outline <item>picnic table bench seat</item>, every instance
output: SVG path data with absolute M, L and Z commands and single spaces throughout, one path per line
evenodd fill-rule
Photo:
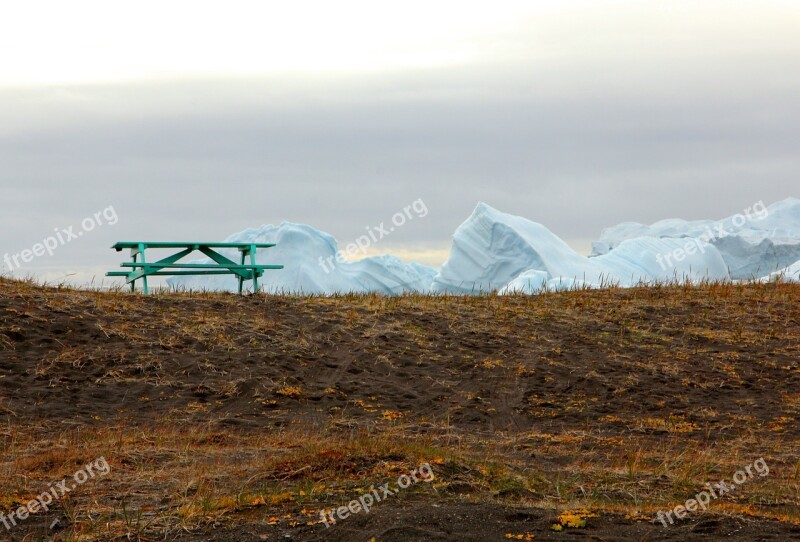
M 119 265 L 128 270 L 107 272 L 105 276 L 124 277 L 131 286 L 131 291 L 135 291 L 135 280 L 142 280 L 144 294 L 148 293 L 147 276 L 215 275 L 232 274 L 238 278 L 238 292 L 242 293 L 244 280 L 252 280 L 254 292 L 259 291 L 258 279 L 263 276 L 265 270 L 283 269 L 283 265 L 275 264 L 256 264 L 256 249 L 274 248 L 275 244 L 266 243 L 206 242 L 156 242 L 131 241 L 115 243 L 111 248 L 117 251 L 129 249 L 132 260 Z M 144 253 L 148 249 L 181 249 L 175 253 L 154 262 L 148 262 Z M 197 250 L 210 258 L 215 263 L 184 263 L 177 261 Z M 220 253 L 215 249 L 237 249 L 240 253 L 240 262 L 237 263 Z M 250 263 L 245 262 L 249 255 Z

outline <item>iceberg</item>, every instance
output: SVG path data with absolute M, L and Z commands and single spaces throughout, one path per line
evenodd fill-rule
M 732 279 L 754 279 L 783 268 L 800 259 L 800 199 L 788 198 L 765 207 L 762 201 L 738 214 L 717 221 L 707 220 L 688 221 L 680 219 L 665 219 L 648 226 L 640 223 L 626 222 L 603 230 L 599 239 L 592 244 L 592 257 L 612 253 L 623 241 L 640 237 L 700 239 L 715 246 L 725 261 Z
M 497 292 L 501 295 L 517 293 L 526 293 L 531 294 L 539 292 L 552 290 L 551 286 L 557 286 L 550 284 L 549 274 L 546 271 L 531 269 L 522 272 Z M 557 287 L 561 289 L 563 283 L 559 282 Z
M 590 256 L 581 255 L 543 225 L 519 216 L 504 213 L 480 202 L 471 215 L 454 233 L 449 257 L 439 270 L 415 263 L 406 263 L 391 255 L 369 257 L 356 261 L 345 261 L 339 257 L 337 241 L 331 235 L 307 225 L 285 222 L 242 231 L 229 237 L 230 242 L 276 243 L 276 247 L 258 251 L 257 263 L 281 263 L 285 269 L 266 272 L 260 283 L 266 292 L 321 294 L 377 292 L 392 295 L 410 292 L 467 294 L 497 292 L 501 294 L 524 293 L 617 285 L 624 287 L 670 281 L 733 280 L 791 280 L 800 282 L 800 199 L 789 198 L 768 207 L 756 205 L 745 213 L 717 221 L 663 220 L 649 226 L 636 223 L 623 223 L 603 231 Z M 182 276 L 170 278 L 167 284 L 176 289 L 237 290 L 237 280 L 231 276 Z M 239 254 L 229 253 L 232 260 Z
M 370 257 L 354 262 L 346 261 L 338 256 L 338 248 L 335 237 L 307 225 L 284 222 L 278 226 L 270 225 L 245 230 L 229 237 L 226 242 L 275 243 L 275 247 L 257 250 L 257 260 L 259 264 L 283 264 L 285 269 L 272 271 L 267 270 L 259 282 L 262 290 L 271 293 L 330 294 L 339 293 L 378 292 L 388 294 L 428 291 L 436 270 L 417 263 L 408 264 L 391 255 Z M 170 287 L 182 290 L 222 290 L 235 291 L 239 285 L 236 277 L 225 275 L 213 276 L 179 276 L 166 280 Z M 237 262 L 238 251 L 227 252 L 226 256 Z M 210 259 L 201 259 L 194 263 L 211 263 Z
M 760 282 L 773 282 L 777 281 L 786 282 L 795 282 L 800 283 L 800 261 L 798 261 L 793 264 L 759 279 Z
M 450 256 L 434 279 L 431 291 L 443 293 L 485 293 L 497 290 L 502 293 L 522 292 L 533 293 L 544 288 L 557 290 L 578 287 L 597 287 L 613 284 L 624 286 L 673 280 L 729 279 L 727 267 L 718 250 L 708 243 L 698 242 L 695 250 L 670 266 L 666 266 L 659 262 L 659 256 L 668 255 L 682 248 L 685 242 L 678 239 L 662 239 L 647 237 L 626 240 L 607 254 L 592 258 L 580 255 L 544 226 L 524 218 L 500 212 L 484 203 L 480 203 L 469 218 L 455 231 Z

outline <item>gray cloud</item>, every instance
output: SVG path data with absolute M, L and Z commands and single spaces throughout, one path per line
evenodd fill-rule
M 405 246 L 443 246 L 479 200 L 542 223 L 581 248 L 604 227 L 625 220 L 651 222 L 665 217 L 716 218 L 737 212 L 753 203 L 797 196 L 800 137 L 800 84 L 792 56 L 780 51 L 747 57 L 683 55 L 679 62 L 660 55 L 648 62 L 638 57 L 572 65 L 508 62 L 350 77 L 301 77 L 168 81 L 133 84 L 0 89 L 0 186 L 3 204 L 0 226 L 1 252 L 18 252 L 52 232 L 113 204 L 121 220 L 32 263 L 30 269 L 66 270 L 117 265 L 117 257 L 106 247 L 120 239 L 221 239 L 244 228 L 286 220 L 311 224 L 347 242 L 420 197 L 428 205 L 429 215 L 396 231 L 391 242 Z

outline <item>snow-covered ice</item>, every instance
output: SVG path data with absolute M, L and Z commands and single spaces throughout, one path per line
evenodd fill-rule
M 263 291 L 272 292 L 323 294 L 355 292 L 378 292 L 388 294 L 428 290 L 436 270 L 417 263 L 405 263 L 391 255 L 364 258 L 356 262 L 336 261 L 337 243 L 332 236 L 307 225 L 284 222 L 280 226 L 266 225 L 256 229 L 249 229 L 230 236 L 226 242 L 276 243 L 275 247 L 257 250 L 257 260 L 258 264 L 283 264 L 284 270 L 267 270 L 260 281 Z M 179 289 L 236 291 L 238 285 L 237 278 L 227 275 L 206 276 L 181 276 L 168 279 L 168 284 Z M 239 252 L 228 252 L 227 256 L 235 261 Z M 198 263 L 211 263 L 207 258 Z
M 662 268 L 657 259 L 658 254 L 668 254 L 684 245 L 686 240 L 643 237 L 623 241 L 617 248 L 602 256 L 591 258 L 579 254 L 544 226 L 524 218 L 500 212 L 481 202 L 467 220 L 455 231 L 450 256 L 434 279 L 432 290 L 436 292 L 463 293 L 500 291 L 507 293 L 514 291 L 533 292 L 541 289 L 544 283 L 550 289 L 572 288 L 578 284 L 597 287 L 609 284 L 629 286 L 642 282 L 666 281 L 674 278 L 692 280 L 704 278 L 721 279 L 729 278 L 726 265 L 718 251 L 711 245 L 700 242 L 700 248 L 672 267 Z
M 770 282 L 779 280 L 786 282 L 796 282 L 800 283 L 800 261 L 795 262 L 795 263 L 760 279 L 763 282 Z
M 593 243 L 592 255 L 601 255 L 609 253 L 625 240 L 646 236 L 662 238 L 685 238 L 704 239 L 716 247 L 727 264 L 732 279 L 751 279 L 760 277 L 785 267 L 800 259 L 800 199 L 788 198 L 766 207 L 761 201 L 738 213 L 718 221 L 708 220 L 687 221 L 680 219 L 665 219 L 648 226 L 640 223 L 626 222 L 603 230 L 599 239 Z
M 625 286 L 674 280 L 733 279 L 764 278 L 800 281 L 800 199 L 790 198 L 768 206 L 755 205 L 746 213 L 715 221 L 663 220 L 649 226 L 636 223 L 623 223 L 603 231 L 590 257 L 579 254 L 543 225 L 521 217 L 501 212 L 480 202 L 471 215 L 454 233 L 449 257 L 440 270 L 415 263 L 405 263 L 391 255 L 371 257 L 352 262 L 336 260 L 337 242 L 332 236 L 310 226 L 285 222 L 278 226 L 268 225 L 234 234 L 227 241 L 238 242 L 276 243 L 277 247 L 259 250 L 257 263 L 279 263 L 285 266 L 284 270 L 267 271 L 261 281 L 267 292 L 331 294 L 349 292 L 377 292 L 396 295 L 404 292 L 473 293 L 498 291 L 503 294 L 518 292 L 533 293 L 543 290 L 556 290 L 617 284 Z M 237 280 L 231 276 L 170 277 L 169 286 L 187 289 L 236 290 Z

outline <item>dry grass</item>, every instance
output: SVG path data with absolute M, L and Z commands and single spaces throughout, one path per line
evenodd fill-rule
M 415 485 L 395 497 L 398 501 L 459 499 L 472 501 L 521 504 L 558 510 L 590 509 L 597 514 L 624 514 L 642 521 L 652 521 L 656 511 L 671 508 L 704 489 L 705 482 L 730 481 L 733 474 L 760 456 L 769 457 L 770 475 L 747 482 L 743 492 L 711 503 L 714 514 L 747 515 L 800 524 L 800 446 L 776 438 L 768 442 L 747 433 L 718 445 L 691 446 L 677 433 L 667 440 L 645 436 L 605 437 L 591 430 L 561 434 L 532 434 L 503 438 L 453 436 L 447 428 L 428 428 L 424 435 L 399 425 L 390 429 L 346 433 L 334 427 L 323 432 L 279 431 L 267 435 L 246 436 L 211 428 L 184 430 L 174 427 L 79 429 L 58 433 L 37 428 L 9 428 L 4 432 L 0 485 L 4 490 L 0 508 L 10 510 L 34 498 L 49 485 L 68 476 L 98 457 L 104 456 L 113 469 L 107 476 L 83 484 L 61 505 L 71 524 L 70 540 L 147 539 L 151 536 L 166 537 L 184 531 L 200 531 L 218 523 L 258 514 L 286 527 L 316 524 L 322 508 L 337 506 L 428 461 L 436 475 L 435 483 Z M 530 462 L 531 452 L 541 459 Z
M 15 508 L 101 455 L 113 467 L 110 474 L 81 486 L 58 506 L 71 526 L 63 540 L 161 539 L 259 515 L 288 528 L 319 522 L 318 510 L 353 499 L 371 485 L 393 480 L 426 461 L 433 466 L 436 482 L 412 487 L 396 497 L 398 502 L 456 500 L 522 504 L 561 511 L 565 528 L 585 514 L 620 514 L 638 521 L 652 521 L 655 512 L 684 502 L 711 482 L 725 480 L 760 456 L 768 460 L 770 475 L 747 482 L 740 492 L 711 503 L 712 513 L 800 522 L 800 449 L 796 421 L 800 413 L 800 394 L 789 389 L 772 396 L 767 419 L 754 413 L 759 404 L 746 391 L 758 378 L 797 379 L 800 372 L 800 288 L 791 285 L 710 283 L 699 287 L 675 285 L 526 296 L 399 296 L 363 295 L 279 297 L 200 293 L 136 294 L 39 287 L 31 283 L 0 279 L 5 321 L 0 326 L 0 356 L 21 356 L 19 336 L 29 324 L 51 326 L 48 315 L 68 312 L 85 320 L 87 329 L 128 346 L 93 378 L 95 385 L 139 383 L 169 388 L 181 385 L 183 376 L 167 365 L 178 354 L 191 355 L 209 377 L 194 390 L 200 399 L 182 406 L 194 421 L 190 425 L 170 416 L 133 424 L 102 415 L 95 424 L 67 419 L 26 423 L 12 397 L 0 395 L 0 414 L 7 423 L 0 433 L 0 512 Z M 442 366 L 441 381 L 469 372 L 477 378 L 536 384 L 524 397 L 524 411 L 508 411 L 531 422 L 524 427 L 491 428 L 450 422 L 468 403 L 487 416 L 508 405 L 486 398 L 480 389 L 450 388 L 465 403 L 439 418 L 387 405 L 379 389 L 357 397 L 333 385 L 304 382 L 292 374 L 260 383 L 247 397 L 242 391 L 250 381 L 214 358 L 259 352 L 310 367 L 333 346 L 346 339 L 370 345 L 383 336 L 401 352 L 417 352 L 418 365 Z M 216 406 L 205 395 L 220 402 L 248 399 L 268 409 L 310 408 L 315 395 L 339 401 L 323 423 L 275 425 L 251 432 L 198 421 Z M 102 344 L 72 344 L 65 334 L 35 364 L 35 376 L 58 385 L 67 370 L 89 371 L 109 355 Z M 648 394 L 640 388 L 649 376 L 674 381 L 674 409 L 666 398 L 645 408 L 595 414 L 598 402 Z M 568 387 L 556 400 L 549 390 L 562 372 L 609 389 L 607 397 Z M 692 393 L 714 393 L 722 386 L 744 391 L 730 403 L 687 404 Z M 387 354 L 377 342 L 369 363 L 396 369 L 398 357 Z M 612 361 L 624 369 L 624 377 L 610 379 L 605 368 Z M 446 321 L 439 329 L 421 321 L 420 316 Z M 529 360 L 510 347 L 530 344 Z M 443 329 L 459 340 L 441 344 Z M 705 373 L 691 372 L 702 358 Z M 320 322 L 337 324 L 320 333 Z M 287 312 L 301 324 L 286 324 Z M 484 345 L 500 344 L 489 353 Z

